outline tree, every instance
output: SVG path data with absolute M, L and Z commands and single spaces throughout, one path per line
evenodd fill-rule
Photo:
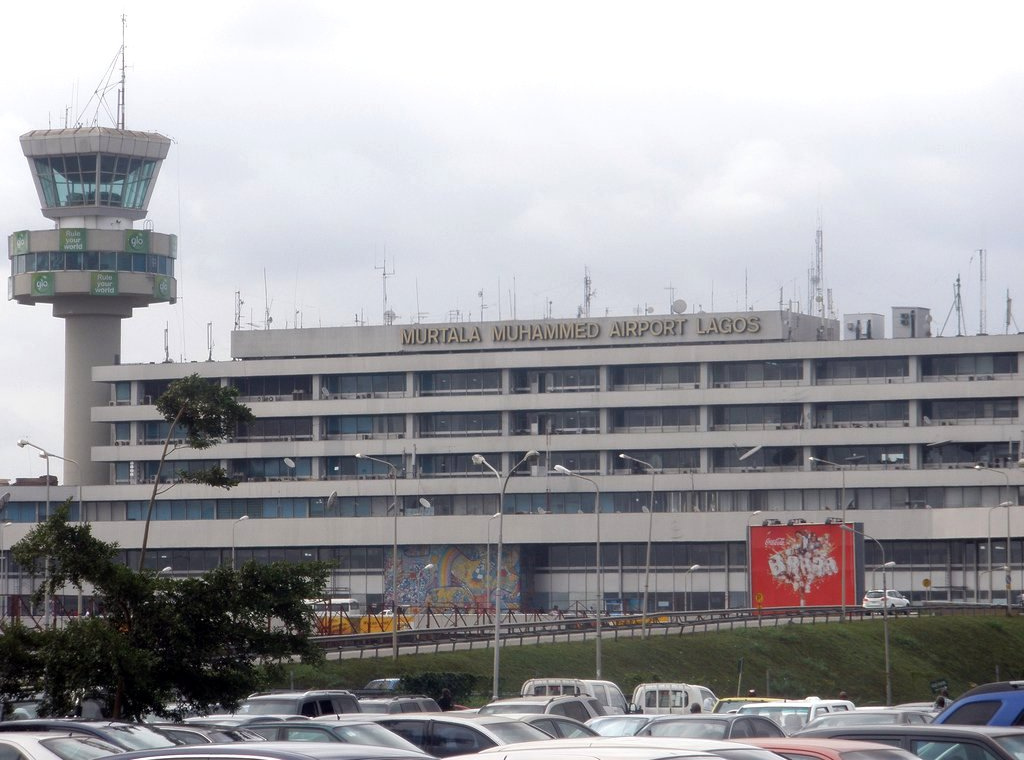
M 49 572 L 37 594 L 39 599 L 68 585 L 93 585 L 99 615 L 69 621 L 65 628 L 39 631 L 23 639 L 25 647 L 11 662 L 29 663 L 15 672 L 21 680 L 47 695 L 41 709 L 56 716 L 70 713 L 82 693 L 93 693 L 106 701 L 110 717 L 139 719 L 148 712 L 174 717 L 167 704 L 205 713 L 215 706 L 233 707 L 241 698 L 282 676 L 281 660 L 321 661 L 323 654 L 311 639 L 315 629 L 313 616 L 305 600 L 322 597 L 329 573 L 327 563 L 248 563 L 238 571 L 222 566 L 201 576 L 175 579 L 144 570 L 139 572 L 116 562 L 118 546 L 95 538 L 89 525 L 69 524 L 70 501 L 11 548 L 14 559 L 24 567 L 41 569 L 49 557 Z M 6 683 L 7 672 L 0 668 L 0 695 L 19 693 Z
M 167 390 L 157 399 L 156 408 L 169 424 L 154 479 L 153 488 L 147 511 L 139 561 L 139 571 L 144 568 L 150 525 L 157 497 L 161 492 L 161 475 L 168 455 L 181 448 L 207 449 L 234 435 L 237 425 L 255 419 L 250 409 L 237 401 L 238 390 L 232 386 L 223 386 L 196 373 L 170 383 Z M 179 482 L 199 483 L 229 489 L 238 483 L 218 464 L 202 470 L 180 471 L 176 474 Z M 184 444 L 172 444 L 179 429 L 184 431 Z

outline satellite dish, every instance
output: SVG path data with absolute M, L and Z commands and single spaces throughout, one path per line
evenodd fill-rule
M 283 459 L 284 464 L 291 469 L 294 469 L 296 465 L 294 460 L 288 456 Z
M 682 314 L 686 313 L 687 306 L 688 306 L 685 300 L 679 299 L 674 301 L 671 305 L 671 310 L 673 314 Z

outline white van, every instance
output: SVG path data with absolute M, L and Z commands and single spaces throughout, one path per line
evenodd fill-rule
M 702 712 L 711 712 L 718 698 L 711 690 L 704 686 L 682 683 L 641 683 L 635 688 L 632 699 L 633 710 L 647 714 L 684 714 L 690 712 L 694 703 L 700 705 Z
M 855 707 L 851 700 L 823 699 L 816 697 L 810 697 L 803 700 L 791 700 L 772 702 L 761 702 L 744 705 L 737 712 L 761 715 L 773 719 L 786 733 L 790 734 L 803 728 L 809 721 L 828 713 L 853 711 Z
M 614 682 L 600 680 L 561 678 L 537 678 L 525 681 L 521 688 L 521 696 L 528 697 L 532 696 L 585 695 L 593 697 L 601 703 L 608 715 L 629 713 L 629 709 L 622 691 Z

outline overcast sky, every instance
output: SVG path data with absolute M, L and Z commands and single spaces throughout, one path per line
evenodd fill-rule
M 121 14 L 126 14 L 127 128 L 163 133 L 174 141 L 149 210 L 155 230 L 179 235 L 178 304 L 149 307 L 123 323 L 123 362 L 163 361 L 171 360 L 200 360 L 211 356 L 227 360 L 239 293 L 242 327 L 287 328 L 381 323 L 386 299 L 398 323 L 486 319 L 573 317 L 583 302 L 585 274 L 592 280 L 591 315 L 668 312 L 672 298 L 708 311 L 776 308 L 781 301 L 806 307 L 819 218 L 824 232 L 824 281 L 838 313 L 882 313 L 889 328 L 893 305 L 932 308 L 935 332 L 957 334 L 954 285 L 959 275 L 966 332 L 977 333 L 983 308 L 979 249 L 987 250 L 987 332 L 1005 332 L 1007 298 L 1023 299 L 1024 58 L 1019 51 L 1024 5 L 1016 2 L 515 2 L 140 2 L 57 2 L 6 4 L 0 13 L 5 35 L 0 50 L 0 229 L 5 237 L 19 229 L 46 229 L 18 138 L 29 130 L 78 123 L 114 126 L 115 92 L 99 110 L 91 99 L 121 47 Z M 63 324 L 46 308 L 3 303 L 6 370 L 0 377 L 6 407 L 0 421 L 0 476 L 41 475 L 45 464 L 14 442 L 23 436 L 56 453 L 63 451 Z M 1010 326 L 1024 325 L 1024 304 Z

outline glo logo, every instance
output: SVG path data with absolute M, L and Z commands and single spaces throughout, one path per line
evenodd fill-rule
M 148 252 L 148 236 L 146 231 L 142 230 L 130 230 L 126 232 L 126 250 L 130 252 Z
M 42 296 L 53 295 L 54 291 L 54 274 L 50 272 L 35 274 L 32 281 L 32 293 L 36 296 Z

